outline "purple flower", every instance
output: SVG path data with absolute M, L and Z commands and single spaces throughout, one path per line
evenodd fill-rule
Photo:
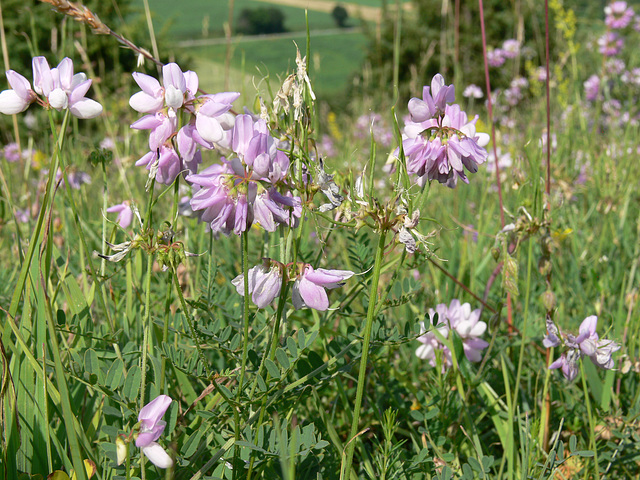
M 492 49 L 487 51 L 487 61 L 490 67 L 499 67 L 504 64 L 506 59 L 504 50 L 499 49 Z
M 439 354 L 441 358 L 443 371 L 448 367 L 452 366 L 452 354 L 450 350 L 442 341 L 440 337 L 447 339 L 453 329 L 462 340 L 464 353 L 468 361 L 479 362 L 482 358 L 482 352 L 489 344 L 479 337 L 486 331 L 487 324 L 480 320 L 481 309 L 471 310 L 469 303 L 461 304 L 459 300 L 453 299 L 448 307 L 445 303 L 437 305 L 435 309 L 429 309 L 429 317 L 432 324 L 437 312 L 439 325 L 435 325 L 435 330 L 427 330 L 423 322 L 421 322 L 421 330 L 424 334 L 417 338 L 422 344 L 416 351 L 416 356 L 422 359 L 429 360 L 429 364 L 435 368 Z
M 194 194 L 190 203 L 193 210 L 199 213 L 201 220 L 209 224 L 212 231 L 228 234 L 232 231 L 238 235 L 249 228 L 255 221 L 268 231 L 274 231 L 279 224 L 295 225 L 296 220 L 301 214 L 301 203 L 299 198 L 290 196 L 287 178 L 290 161 L 286 154 L 279 149 L 276 140 L 269 134 L 266 124 L 263 120 L 254 121 L 250 115 L 239 115 L 236 119 L 228 142 L 233 151 L 229 158 L 222 158 L 222 164 L 215 164 L 197 174 L 188 175 L 185 179 L 193 185 Z
M 175 150 L 170 146 L 162 145 L 159 149 L 149 152 L 139 159 L 135 164 L 137 166 L 145 166 L 150 173 L 150 177 L 154 177 L 160 183 L 168 185 L 172 184 L 178 175 L 183 169 L 183 163 Z M 159 150 L 160 156 L 157 155 Z
M 624 61 L 620 59 L 616 58 L 610 58 L 605 63 L 605 70 L 608 75 L 615 76 L 620 75 L 624 71 L 626 67 Z
M 600 86 L 600 78 L 594 74 L 587 79 L 584 83 L 585 93 L 587 100 L 591 101 L 595 101 L 598 97 Z
M 116 221 L 124 230 L 131 224 L 133 217 L 133 212 L 129 201 L 123 202 L 123 203 L 109 207 L 106 211 L 110 213 L 118 213 Z
M 59 111 L 68 108 L 71 113 L 78 118 L 85 119 L 95 118 L 101 114 L 103 109 L 99 103 L 91 99 L 84 97 L 93 82 L 83 73 L 73 74 L 73 61 L 66 56 L 54 69 L 50 67 L 45 57 L 33 57 L 32 63 L 34 78 L 34 88 L 35 92 L 46 97 L 50 107 Z
M 23 156 L 20 151 L 17 143 L 13 142 L 8 144 L 4 147 L 2 152 L 7 162 L 11 163 L 18 162 Z
M 155 465 L 160 468 L 168 468 L 173 465 L 173 461 L 167 453 L 156 441 L 162 434 L 166 426 L 166 422 L 160 420 L 172 402 L 171 397 L 164 395 L 160 395 L 141 409 L 138 418 L 140 425 L 140 431 L 137 436 L 135 443 L 149 459 Z
M 5 90 L 0 93 L 0 113 L 11 115 L 25 111 L 28 107 L 36 98 L 36 94 L 31 88 L 29 81 L 23 76 L 12 70 L 8 70 L 6 74 L 8 82 L 11 87 L 11 90 Z
M 563 345 L 568 349 L 555 361 L 548 368 L 555 369 L 561 368 L 566 379 L 570 381 L 576 377 L 578 372 L 578 361 L 584 356 L 589 357 L 594 364 L 604 369 L 611 369 L 614 365 L 612 355 L 622 347 L 612 340 L 600 339 L 596 331 L 597 323 L 597 317 L 593 315 L 584 319 L 579 328 L 579 336 L 561 333 L 551 320 L 547 320 L 547 335 L 543 341 L 543 345 L 548 348 Z
M 605 25 L 610 28 L 615 29 L 624 29 L 631 22 L 634 17 L 634 12 L 632 8 L 627 6 L 626 1 L 615 1 L 604 8 L 605 16 Z
M 406 157 L 407 167 L 407 173 L 418 175 L 418 182 L 421 186 L 428 180 L 436 180 L 452 188 L 456 185 L 458 177 L 468 184 L 468 180 L 464 172 L 464 168 L 473 173 L 477 172 L 478 165 L 484 163 L 487 157 L 487 152 L 483 147 L 489 143 L 489 136 L 484 133 L 477 133 L 475 127 L 478 116 L 469 122 L 466 113 L 461 110 L 459 105 L 445 105 L 443 115 L 417 123 L 416 119 L 424 118 L 422 109 L 419 115 L 412 113 L 413 122 L 406 125 L 404 131 L 403 149 Z
M 509 39 L 504 41 L 502 48 L 502 53 L 504 57 L 512 59 L 517 57 L 520 53 L 520 48 L 521 46 L 519 41 L 514 39 Z
M 258 308 L 263 308 L 270 304 L 275 298 L 279 296 L 282 284 L 282 266 L 277 262 L 266 259 L 264 263 L 248 270 L 248 284 L 249 292 L 254 303 Z M 232 284 L 236 287 L 236 291 L 243 296 L 245 295 L 244 284 L 244 275 L 240 274 L 232 280 Z
M 295 281 L 292 288 L 292 301 L 295 308 L 298 309 L 306 307 L 321 311 L 327 310 L 329 306 L 329 300 L 325 289 L 332 289 L 342 286 L 344 281 L 352 276 L 354 272 L 343 270 L 328 270 L 320 268 L 315 271 L 311 265 L 306 265 L 301 273 Z
M 624 41 L 617 33 L 611 32 L 606 32 L 603 36 L 598 39 L 599 51 L 601 54 L 608 57 L 617 55 L 622 49 L 624 45 Z
M 408 108 L 413 122 L 420 123 L 428 120 L 443 113 L 447 104 L 455 101 L 455 89 L 453 85 L 446 86 L 442 74 L 437 74 L 432 78 L 431 87 L 423 86 L 423 96 L 422 100 L 415 97 L 409 100 Z

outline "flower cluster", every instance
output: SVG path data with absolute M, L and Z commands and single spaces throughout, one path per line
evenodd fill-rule
M 431 87 L 424 86 L 422 99 L 411 98 L 408 107 L 412 120 L 406 123 L 403 135 L 403 148 L 406 158 L 407 172 L 418 176 L 418 182 L 421 186 L 428 180 L 436 180 L 452 188 L 456 185 L 458 177 L 467 184 L 468 180 L 464 172 L 465 167 L 471 173 L 477 172 L 479 164 L 484 163 L 487 158 L 487 152 L 483 147 L 489 143 L 488 134 L 476 132 L 475 124 L 478 118 L 469 121 L 465 112 L 456 104 L 450 105 L 455 99 L 454 85 L 447 86 L 442 76 L 438 73 L 431 82 Z
M 264 308 L 280 295 L 284 276 L 284 282 L 293 281 L 292 290 L 292 303 L 296 309 L 305 308 L 312 308 L 319 311 L 325 311 L 330 307 L 326 289 L 333 289 L 342 286 L 344 281 L 351 277 L 355 273 L 345 270 L 329 270 L 320 268 L 314 269 L 311 265 L 302 263 L 292 264 L 285 266 L 276 261 L 269 259 L 265 259 L 262 264 L 255 266 L 248 271 L 248 288 L 253 302 L 260 308 Z M 243 296 L 245 295 L 244 280 L 244 274 L 239 274 L 232 282 L 238 293 Z
M 238 235 L 247 230 L 253 223 L 257 223 L 269 232 L 275 231 L 278 224 L 295 225 L 302 211 L 300 198 L 291 196 L 288 180 L 290 161 L 287 155 L 278 148 L 278 142 L 269 132 L 266 122 L 261 119 L 255 120 L 251 115 L 243 114 L 236 117 L 232 128 L 224 134 L 223 143 L 231 150 L 231 154 L 222 159 L 222 164 L 215 164 L 196 174 L 187 175 L 186 180 L 191 183 L 195 192 L 190 202 L 191 208 L 200 215 L 200 219 L 208 224 L 212 231 L 227 234 L 233 232 Z
M 600 339 L 596 332 L 597 322 L 597 316 L 592 315 L 584 319 L 580 326 L 578 335 L 561 332 L 548 317 L 546 324 L 547 328 L 547 335 L 542 342 L 546 348 L 557 347 L 563 345 L 566 350 L 548 368 L 553 369 L 561 369 L 566 379 L 570 381 L 576 378 L 579 370 L 578 362 L 584 356 L 588 356 L 594 364 L 604 369 L 612 369 L 614 364 L 612 354 L 622 347 L 612 340 Z
M 135 163 L 139 166 L 145 166 L 150 172 L 150 176 L 164 184 L 171 184 L 180 172 L 187 169 L 192 173 L 196 172 L 201 159 L 200 147 L 213 150 L 214 144 L 225 139 L 225 129 L 232 117 L 227 113 L 240 94 L 236 92 L 227 92 L 210 95 L 197 96 L 199 81 L 197 74 L 192 71 L 183 72 L 177 64 L 169 63 L 163 67 L 163 86 L 156 78 L 137 72 L 133 73 L 133 78 L 142 90 L 131 97 L 129 104 L 135 110 L 146 115 L 130 125 L 132 129 L 149 130 L 149 151 Z M 178 115 L 180 111 L 188 113 L 191 118 L 178 132 Z M 177 152 L 171 140 L 174 136 L 177 141 Z
M 34 100 L 46 108 L 52 108 L 59 111 L 68 109 L 75 116 L 82 119 L 88 119 L 96 117 L 102 113 L 102 107 L 98 102 L 84 97 L 93 82 L 83 73 L 74 74 L 72 60 L 66 57 L 57 66 L 51 69 L 45 57 L 39 56 L 32 59 L 33 76 L 33 90 L 27 78 L 12 70 L 7 70 L 6 75 L 11 89 L 2 91 L 0 95 L 0 113 L 9 115 L 24 112 Z
M 430 365 L 434 367 L 438 365 L 438 361 L 441 362 L 443 371 L 452 365 L 452 351 L 442 342 L 441 338 L 449 339 L 449 335 L 452 330 L 461 338 L 465 355 L 469 361 L 478 362 L 482 359 L 482 352 L 489 344 L 479 337 L 486 331 L 487 326 L 485 322 L 479 320 L 481 312 L 480 308 L 472 311 L 468 303 L 461 304 L 459 300 L 453 299 L 449 306 L 442 304 L 437 305 L 435 310 L 429 309 L 429 318 L 433 325 L 436 320 L 437 313 L 437 323 L 434 330 L 427 331 L 423 321 L 420 328 L 423 334 L 417 339 L 424 344 L 416 349 L 416 354 L 419 358 L 428 360 Z
M 521 43 L 515 39 L 508 39 L 503 42 L 502 48 L 493 48 L 487 51 L 487 61 L 490 66 L 495 68 L 500 67 L 504 64 L 507 59 L 513 59 L 517 57 L 521 54 Z
M 615 29 L 624 29 L 630 24 L 634 17 L 634 12 L 632 8 L 628 6 L 625 1 L 614 1 L 604 9 L 605 15 L 605 24 L 608 28 Z

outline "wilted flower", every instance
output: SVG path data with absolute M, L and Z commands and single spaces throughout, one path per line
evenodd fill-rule
M 550 319 L 547 319 L 547 335 L 543 340 L 543 345 L 548 348 L 564 345 L 566 349 L 548 368 L 553 369 L 562 369 L 564 377 L 570 381 L 576 377 L 579 369 L 578 362 L 583 356 L 588 356 L 594 364 L 604 369 L 612 369 L 614 364 L 612 354 L 622 347 L 612 340 L 600 339 L 596 332 L 597 322 L 597 317 L 593 315 L 584 319 L 579 328 L 579 334 L 575 336 L 571 334 L 561 332 Z
M 625 1 L 615 1 L 604 8 L 605 16 L 605 25 L 610 28 L 615 29 L 623 29 L 634 19 L 634 12 L 632 8 L 628 6 Z
M 129 201 L 123 202 L 123 203 L 109 207 L 106 211 L 110 213 L 118 213 L 116 221 L 124 230 L 131 224 L 133 217 L 133 212 Z
M 438 352 L 440 352 L 443 370 L 452 365 L 452 354 L 450 350 L 441 340 L 435 331 L 442 337 L 447 338 L 452 330 L 461 338 L 465 355 L 469 361 L 478 362 L 482 359 L 482 351 L 490 344 L 479 337 L 486 331 L 487 324 L 480 320 L 481 309 L 471 310 L 469 303 L 461 304 L 459 300 L 453 299 L 448 307 L 445 303 L 437 305 L 435 310 L 429 309 L 428 315 L 432 324 L 436 315 L 438 319 L 438 325 L 434 325 L 435 329 L 427 331 L 424 322 L 421 322 L 421 331 L 425 332 L 417 339 L 424 344 L 416 349 L 416 354 L 419 358 L 429 360 L 430 365 L 435 367 L 437 363 Z
M 162 434 L 166 426 L 166 422 L 160 420 L 172 402 L 171 397 L 164 395 L 160 395 L 141 409 L 138 418 L 140 426 L 140 430 L 136 439 L 136 444 L 149 459 L 153 464 L 160 468 L 168 468 L 173 465 L 173 461 L 167 453 L 156 441 Z

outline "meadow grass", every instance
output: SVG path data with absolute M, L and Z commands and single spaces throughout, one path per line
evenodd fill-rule
M 608 114 L 601 101 L 579 103 L 591 62 L 579 63 L 573 77 L 553 74 L 551 181 L 546 183 L 545 100 L 541 86 L 533 78 L 519 104 L 497 119 L 496 143 L 511 160 L 502 164 L 499 181 L 486 162 L 453 190 L 434 180 L 420 188 L 396 146 L 378 135 L 377 125 L 391 137 L 404 127 L 407 105 L 392 105 L 392 91 L 368 98 L 350 98 L 349 107 L 364 116 L 331 110 L 322 98 L 344 89 L 343 70 L 361 60 L 362 35 L 312 36 L 308 73 L 318 100 L 313 101 L 300 71 L 288 97 L 291 111 L 273 111 L 273 100 L 287 72 L 295 72 L 295 50 L 291 38 L 235 44 L 229 84 L 243 95 L 232 106 L 236 115 L 245 107 L 262 115 L 292 163 L 285 184 L 302 205 L 297 228 L 283 223 L 272 232 L 245 222 L 239 235 L 199 219 L 189 205 L 200 178 L 178 175 L 166 186 L 135 162 L 151 148 L 146 133 L 129 129 L 140 116 L 125 104 L 138 87 L 129 78 L 112 96 L 95 87 L 88 93 L 106 107 L 100 119 L 80 119 L 36 105 L 17 118 L 23 154 L 16 159 L 7 148 L 1 160 L 0 303 L 2 314 L 3 408 L 1 478 L 33 480 L 54 473 L 63 480 L 74 470 L 78 480 L 94 475 L 99 479 L 301 478 L 468 479 L 634 478 L 639 474 L 638 267 L 640 261 L 639 126 Z M 612 368 L 600 369 L 583 355 L 573 383 L 548 366 L 564 349 L 542 347 L 551 318 L 563 333 L 577 334 L 583 319 L 598 315 L 597 334 L 621 344 Z M 486 324 L 480 362 L 468 362 L 469 331 L 442 332 L 443 319 L 429 312 L 456 299 L 469 304 Z M 156 441 L 171 457 L 174 468 L 158 469 L 135 442 L 150 424 L 140 424 L 142 407 L 162 394 L 173 400 L 160 414 L 168 424 Z M 307 266 L 342 271 L 327 285 L 329 308 L 298 308 Z M 222 91 L 224 46 L 195 48 L 195 68 L 207 93 Z M 261 295 L 276 289 L 272 282 L 256 289 L 261 270 L 248 271 L 268 258 L 274 271 L 291 275 L 263 307 L 256 306 Z M 456 85 L 456 100 L 470 115 L 479 114 L 478 131 L 489 131 L 485 105 L 461 97 L 464 85 Z M 133 222 L 121 228 L 106 207 L 127 201 L 134 207 Z M 199 171 L 233 155 L 221 140 L 216 150 L 203 150 Z M 438 347 L 426 360 L 415 355 L 427 330 Z M 414 253 L 406 252 L 402 229 L 420 244 Z M 243 183 L 256 182 L 248 175 L 225 192 L 241 196 Z M 270 77 L 263 81 L 252 70 L 263 61 Z M 261 196 L 272 181 L 262 177 L 255 185 Z M 181 110 L 179 122 L 193 121 L 193 112 Z M 88 184 L 72 179 L 79 171 L 88 173 Z M 393 172 L 384 166 L 392 153 L 397 158 Z M 342 46 L 333 58 L 325 54 L 337 42 Z M 95 472 L 85 473 L 84 460 L 93 461 Z M 265 108 L 261 110 L 253 85 L 258 86 Z M 307 37 L 296 39 L 303 56 Z

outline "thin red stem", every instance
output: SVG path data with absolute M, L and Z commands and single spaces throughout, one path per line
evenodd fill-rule
M 549 40 L 549 23 L 548 0 L 545 0 L 545 34 L 546 78 L 546 110 L 547 132 L 546 152 L 547 156 L 546 186 L 545 189 L 547 196 L 546 208 L 550 211 L 550 201 L 549 197 L 550 193 L 551 175 L 551 131 L 550 108 L 550 76 L 549 59 L 550 55 Z

